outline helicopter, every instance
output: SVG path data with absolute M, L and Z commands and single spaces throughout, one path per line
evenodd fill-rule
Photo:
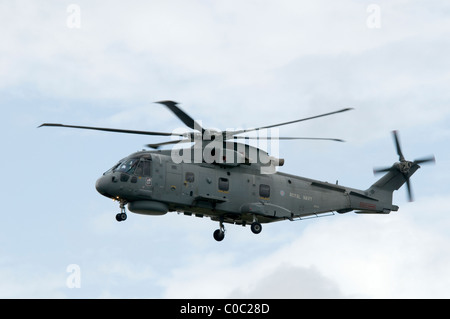
M 285 159 L 272 156 L 262 148 L 237 141 L 243 139 L 247 142 L 252 139 L 269 140 L 325 140 L 339 142 L 344 140 L 332 138 L 260 136 L 252 137 L 239 135 L 251 132 L 258 132 L 277 127 L 345 112 L 353 109 L 348 108 L 291 121 L 256 128 L 224 131 L 205 128 L 180 108 L 177 102 L 167 100 L 156 102 L 165 106 L 189 128 L 195 130 L 184 133 L 143 131 L 50 123 L 43 123 L 38 127 L 59 127 L 105 131 L 118 133 L 178 137 L 169 141 L 145 145 L 154 150 L 142 150 L 126 156 L 109 169 L 96 182 L 95 187 L 100 194 L 119 202 L 120 212 L 116 214 L 116 220 L 123 223 L 127 218 L 126 205 L 132 213 L 156 216 L 174 212 L 201 218 L 206 216 L 220 224 L 213 234 L 215 241 L 222 241 L 225 236 L 225 223 L 245 226 L 249 225 L 252 232 L 258 235 L 262 230 L 262 224 L 287 220 L 292 221 L 352 212 L 359 214 L 388 214 L 393 211 L 398 211 L 399 207 L 393 204 L 393 193 L 406 183 L 409 202 L 413 200 L 410 182 L 410 177 L 420 168 L 420 164 L 436 162 L 434 156 L 409 161 L 405 159 L 400 144 L 398 131 L 392 132 L 399 161 L 390 166 L 374 169 L 374 173 L 385 174 L 367 189 L 362 190 L 276 171 L 278 167 L 283 166 Z M 173 144 L 180 144 L 191 143 L 189 148 L 160 149 L 160 147 Z

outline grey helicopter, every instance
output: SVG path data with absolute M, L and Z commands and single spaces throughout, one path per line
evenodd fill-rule
M 393 204 L 393 193 L 406 183 L 409 202 L 413 200 L 410 182 L 410 177 L 420 168 L 420 164 L 436 162 L 434 156 L 408 161 L 403 155 L 397 130 L 392 132 L 399 161 L 388 167 L 374 169 L 374 173 L 385 174 L 368 188 L 364 190 L 357 189 L 276 171 L 278 166 L 283 166 L 284 159 L 272 156 L 261 148 L 245 143 L 252 139 L 301 140 L 319 140 L 344 142 L 340 139 L 332 138 L 260 136 L 252 137 L 239 135 L 250 132 L 267 130 L 272 128 L 350 111 L 350 107 L 331 112 L 277 124 L 248 129 L 225 131 L 204 128 L 173 101 L 155 102 L 165 106 L 172 112 L 189 128 L 195 130 L 185 133 L 176 133 L 143 131 L 50 123 L 43 123 L 38 127 L 59 127 L 105 131 L 119 133 L 182 138 L 159 143 L 146 145 L 155 150 L 144 150 L 128 155 L 107 171 L 96 181 L 95 187 L 100 194 L 119 202 L 120 212 L 116 214 L 116 220 L 120 222 L 127 220 L 126 205 L 132 213 L 148 215 L 163 215 L 169 212 L 178 212 L 188 216 L 207 217 L 219 223 L 219 228 L 213 232 L 214 239 L 221 242 L 225 236 L 224 223 L 244 226 L 249 225 L 252 232 L 258 235 L 262 230 L 262 224 L 286 220 L 292 221 L 352 212 L 359 214 L 388 214 L 393 211 L 398 211 L 399 207 Z M 191 143 L 189 148 L 160 149 L 160 147 L 173 144 L 180 144 Z

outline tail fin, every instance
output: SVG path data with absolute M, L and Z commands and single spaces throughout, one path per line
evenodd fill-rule
M 372 189 L 378 189 L 392 192 L 399 189 L 404 183 L 408 183 L 409 179 L 420 167 L 419 165 L 413 162 L 403 161 L 405 162 L 396 163 L 390 168 L 384 176 L 383 176 L 369 188 L 369 192 Z
M 376 198 L 381 205 L 382 202 L 383 209 L 385 212 L 396 211 L 398 210 L 398 206 L 392 205 L 393 192 L 399 189 L 407 182 L 407 187 L 409 198 L 412 199 L 412 194 L 409 179 L 420 167 L 417 163 L 411 162 L 403 161 L 405 162 L 396 163 L 377 181 L 372 185 L 369 188 L 366 192 L 369 196 Z M 409 167 L 407 171 L 405 171 L 405 166 Z

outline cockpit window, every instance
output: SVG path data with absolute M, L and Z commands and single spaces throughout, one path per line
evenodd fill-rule
M 134 170 L 135 170 L 137 165 L 139 162 L 139 158 L 131 158 L 133 159 L 128 159 L 119 164 L 119 165 L 114 171 L 124 172 L 125 173 L 129 174 L 133 174 Z
M 115 170 L 121 165 L 121 162 L 118 163 L 108 170 L 102 175 L 106 175 L 111 173 L 116 171 Z
M 118 162 L 117 164 L 103 174 L 105 175 L 116 172 L 120 172 L 125 173 L 130 175 L 145 176 L 151 176 L 151 160 L 146 158 L 127 158 Z

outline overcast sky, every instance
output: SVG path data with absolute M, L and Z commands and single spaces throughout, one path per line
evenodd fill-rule
M 2 220 L 0 224 L 0 297 L 5 298 L 367 298 L 450 298 L 450 275 L 449 152 L 450 122 L 450 3 L 446 1 L 362 1 L 358 0 L 330 1 L 133 1 L 0 1 L 0 103 L 2 107 Z M 394 203 L 401 209 L 388 215 L 366 216 L 351 213 L 302 221 L 265 224 L 260 235 L 254 235 L 248 227 L 226 225 L 226 238 L 220 244 L 211 237 L 218 223 L 174 213 L 156 217 L 128 214 L 127 222 L 117 223 L 118 204 L 96 193 L 95 180 L 120 159 L 150 143 L 162 142 L 161 138 L 53 128 L 35 128 L 42 123 L 49 122 L 170 132 L 184 125 L 161 105 L 152 102 L 165 99 L 177 100 L 182 108 L 206 126 L 224 129 L 246 128 L 288 121 L 352 106 L 353 111 L 280 128 L 280 135 L 343 138 L 347 143 L 299 141 L 280 142 L 279 154 L 287 160 L 283 172 L 364 189 L 376 181 L 371 168 L 390 165 L 398 159 L 390 131 L 399 130 L 405 158 L 412 160 L 434 153 L 437 165 L 424 165 L 411 179 L 416 202 L 408 203 L 404 187 L 394 194 Z M 71 279 L 79 273 L 79 288 Z

